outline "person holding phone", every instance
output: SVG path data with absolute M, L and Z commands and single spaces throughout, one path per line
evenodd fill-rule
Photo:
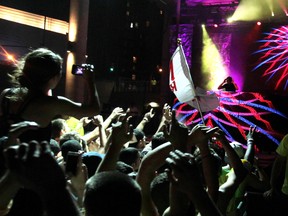
M 11 125 L 23 121 L 31 121 L 35 122 L 40 126 L 35 130 L 30 130 L 26 131 L 19 136 L 19 141 L 28 143 L 32 140 L 36 140 L 40 142 L 44 141 L 49 142 L 51 137 L 51 121 L 57 116 L 68 115 L 79 119 L 83 117 L 91 117 L 99 114 L 100 110 L 100 104 L 96 87 L 94 73 L 90 66 L 85 64 L 82 77 L 86 81 L 88 99 L 81 103 L 71 100 L 67 97 L 50 95 L 49 92 L 57 86 L 62 76 L 62 60 L 61 56 L 46 48 L 38 48 L 28 53 L 17 63 L 16 68 L 10 75 L 12 86 L 1 93 L 0 100 L 0 136 L 7 136 Z M 10 211 L 12 215 L 34 215 L 30 212 L 37 206 L 41 206 L 39 196 L 26 189 L 20 189 L 14 199 L 13 205 Z M 41 215 L 37 213 L 36 215 Z
M 91 65 L 83 65 L 83 74 L 81 77 L 85 80 L 88 93 L 88 100 L 82 103 L 77 102 L 61 96 L 53 96 L 49 95 L 49 92 L 56 87 L 60 80 L 62 75 L 62 59 L 59 55 L 48 49 L 44 48 L 40 48 L 30 52 L 19 61 L 15 70 L 10 75 L 12 87 L 3 91 L 0 100 L 1 107 L 0 108 L 0 127 L 1 135 L 7 134 L 10 125 L 8 124 L 19 122 L 24 120 L 29 121 L 34 121 L 39 124 L 41 129 L 49 128 L 42 133 L 38 132 L 24 141 L 29 141 L 33 138 L 41 141 L 50 139 L 50 128 L 51 120 L 60 115 L 65 115 L 72 116 L 79 119 L 83 117 L 96 116 L 100 111 L 100 104 L 96 87 L 94 74 Z

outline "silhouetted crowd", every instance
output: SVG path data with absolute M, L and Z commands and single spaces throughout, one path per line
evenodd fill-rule
M 51 50 L 40 48 L 30 52 L 19 61 L 16 70 L 10 74 L 11 87 L 3 91 L 0 98 L 0 215 L 23 216 L 65 216 L 83 215 L 90 216 L 146 216 L 237 215 L 288 215 L 288 135 L 284 136 L 276 150 L 269 155 L 271 163 L 265 166 L 260 163 L 261 152 L 256 152 L 257 146 L 255 139 L 258 135 L 257 128 L 252 125 L 247 131 L 245 144 L 228 140 L 225 133 L 218 127 L 210 127 L 200 123 L 190 128 L 178 121 L 176 112 L 167 103 L 157 108 L 150 107 L 135 124 L 131 123 L 134 117 L 129 108 L 115 107 L 105 118 L 101 110 L 92 65 L 83 65 L 83 75 L 78 77 L 86 83 L 88 99 L 80 103 L 65 97 L 52 95 L 51 91 L 57 86 L 62 74 L 62 58 Z M 150 127 L 150 121 L 157 119 L 157 129 L 146 137 L 145 130 Z M 160 109 L 159 117 L 155 109 Z

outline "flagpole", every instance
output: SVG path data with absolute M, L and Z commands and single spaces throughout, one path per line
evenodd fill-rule
M 195 98 L 197 105 L 199 114 L 200 114 L 203 124 L 205 124 L 204 120 L 200 106 L 198 99 L 198 98 L 197 94 Z M 195 90 L 195 92 L 196 92 L 196 91 Z
M 202 120 L 203 124 L 205 124 L 201 109 L 198 99 L 197 93 L 195 89 L 194 85 L 194 83 L 192 87 L 196 95 L 195 96 L 196 103 L 197 105 L 198 111 Z M 182 43 L 181 39 L 179 38 L 177 38 L 177 44 L 179 47 Z

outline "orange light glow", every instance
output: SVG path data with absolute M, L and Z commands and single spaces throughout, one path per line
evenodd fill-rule
M 13 55 L 8 54 L 7 57 L 9 60 L 14 62 L 15 60 Z
M 68 26 L 69 26 L 68 22 L 52 18 L 23 11 L 7 7 L 1 6 L 0 7 L 0 19 L 2 19 L 13 22 L 38 28 L 43 29 L 54 32 L 67 35 L 68 31 Z
M 0 44 L 0 48 L 1 48 L 3 52 L 0 52 L 0 56 L 1 55 L 7 58 L 8 60 L 13 62 L 14 64 L 16 61 L 13 55 L 9 54 L 7 50 L 2 46 Z

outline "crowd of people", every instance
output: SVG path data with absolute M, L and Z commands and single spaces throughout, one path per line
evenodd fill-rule
M 245 144 L 230 142 L 220 128 L 197 124 L 192 129 L 177 121 L 176 114 L 168 104 L 163 104 L 157 128 L 151 136 L 146 136 L 145 130 L 155 115 L 155 110 L 152 108 L 141 116 L 141 120 L 135 125 L 131 124 L 130 110 L 115 106 L 107 118 L 102 115 L 93 72 L 87 64 L 82 77 L 86 82 L 88 99 L 82 103 L 76 102 L 64 97 L 51 95 L 49 92 L 56 87 L 61 77 L 62 58 L 50 50 L 39 48 L 28 53 L 19 63 L 16 70 L 10 75 L 12 87 L 3 91 L 0 100 L 0 151 L 0 215 L 61 216 L 78 216 L 82 215 L 91 216 L 167 216 L 177 215 L 181 216 L 202 215 L 286 215 L 288 211 L 288 134 L 284 137 L 276 150 L 277 156 L 269 174 L 258 163 L 255 153 L 257 131 L 253 125 L 247 132 Z

